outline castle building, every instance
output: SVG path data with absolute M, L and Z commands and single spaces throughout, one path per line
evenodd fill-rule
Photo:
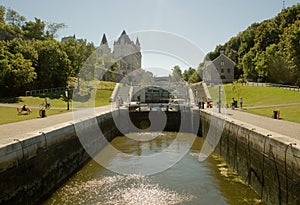
M 107 40 L 106 35 L 104 34 L 101 41 L 100 48 L 101 48 L 103 53 L 107 55 L 112 55 L 113 59 L 119 64 L 118 73 L 125 75 L 137 69 L 141 68 L 141 59 L 142 57 L 141 52 L 141 48 L 140 43 L 138 38 L 137 37 L 136 42 L 132 41 L 126 33 L 124 29 L 117 41 L 114 41 L 113 48 L 113 53 L 109 47 Z

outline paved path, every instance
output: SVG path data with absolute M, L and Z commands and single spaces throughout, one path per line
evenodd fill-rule
M 279 104 L 265 105 L 255 106 L 245 107 L 242 108 L 246 109 L 255 109 L 262 108 L 277 107 L 292 106 L 296 105 L 300 105 L 300 102 L 297 102 L 293 103 Z
M 73 112 L 61 114 L 50 116 L 45 118 L 41 118 L 8 124 L 0 125 L 0 146 L 11 142 L 15 139 L 20 139 L 25 138 L 28 134 L 33 132 L 37 132 L 48 127 L 52 127 L 58 126 L 62 123 L 73 123 Z M 245 123 L 249 124 L 278 133 L 284 135 L 300 140 L 300 124 L 281 120 L 274 119 L 243 112 L 238 110 L 227 109 L 226 111 L 228 117 L 241 121 Z M 96 113 L 98 113 L 112 110 L 111 105 L 96 108 Z M 79 110 L 74 112 L 80 112 Z
M 232 109 L 228 109 L 227 108 L 226 113 L 227 116 L 232 118 L 255 126 L 260 127 L 264 129 L 290 137 L 295 139 L 300 140 L 300 125 L 299 123 L 295 123 L 283 120 L 269 118 L 267 117 L 256 115 L 249 113 L 244 112 L 237 109 L 233 110 Z
M 30 120 L 27 120 L 19 122 L 0 125 L 0 146 L 11 142 L 15 139 L 20 139 L 25 138 L 27 137 L 29 133 L 36 132 L 45 128 L 58 126 L 59 124 L 64 123 L 72 123 L 73 121 L 73 112 L 67 112 L 69 113 L 57 114 L 59 115 L 54 115 L 44 118 L 38 118 Z M 107 106 L 98 107 L 95 109 L 95 113 L 98 113 L 112 110 L 111 104 Z M 77 112 L 81 112 L 79 111 L 74 111 Z

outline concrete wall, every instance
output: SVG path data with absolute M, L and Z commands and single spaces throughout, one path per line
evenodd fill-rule
M 300 204 L 300 199 L 299 195 L 300 191 L 300 142 L 296 140 L 256 127 L 248 125 L 242 122 L 228 118 L 224 119 L 216 114 L 213 116 L 211 112 L 202 110 L 200 114 L 202 131 L 203 136 L 207 136 L 209 129 L 220 129 L 224 128 L 221 138 L 215 150 L 236 170 L 261 197 L 268 204 Z
M 0 148 L 0 204 L 36 204 L 46 197 L 56 188 L 60 185 L 86 162 L 89 158 L 89 156 L 83 147 L 77 135 L 74 124 L 70 123 L 65 123 L 39 133 L 34 133 L 25 139 L 13 142 Z M 89 132 L 95 121 L 99 124 L 105 137 L 109 140 L 119 134 L 113 122 L 111 113 L 106 113 L 93 119 L 88 119 L 78 122 L 77 126 L 84 128 L 80 131 L 86 132 L 86 138 L 89 142 L 88 144 L 93 152 L 97 152 L 105 145 L 106 141 L 101 137 L 94 138 Z
M 133 132 L 140 128 L 144 128 L 144 122 L 149 123 L 149 118 L 154 119 L 161 118 L 162 112 L 152 112 L 149 116 L 149 112 L 131 113 L 129 114 L 127 109 L 120 109 L 113 112 L 109 112 L 102 114 L 95 118 L 91 117 L 82 118 L 76 122 L 76 124 L 69 122 L 58 125 L 52 128 L 42 130 L 42 132 L 33 133 L 29 136 L 1 147 L 0 148 L 0 204 L 38 204 L 50 194 L 81 167 L 89 159 L 106 145 L 106 143 L 122 133 Z M 167 123 L 163 129 L 176 131 L 180 130 L 197 132 L 199 125 L 199 115 L 196 110 L 192 112 L 170 112 L 166 114 Z M 150 131 L 156 131 L 159 127 L 152 124 Z M 185 126 L 180 126 L 180 120 L 186 121 Z
M 37 204 L 66 180 L 88 160 L 89 156 L 84 148 L 88 149 L 90 154 L 96 154 L 105 144 L 116 136 L 120 135 L 120 130 L 124 133 L 135 131 L 134 127 L 130 126 L 130 120 L 136 126 L 143 127 L 147 122 L 153 132 L 160 126 L 156 125 L 151 127 L 150 118 L 153 126 L 154 120 L 162 117 L 161 113 L 138 112 L 129 114 L 121 109 L 116 111 L 102 114 L 96 118 L 89 118 L 78 121 L 75 126 L 71 123 L 65 123 L 39 133 L 33 133 L 25 139 L 13 142 L 0 148 L 0 204 Z M 200 111 L 201 127 L 198 131 L 199 120 L 198 109 L 191 112 L 170 112 L 165 114 L 166 122 L 164 130 L 192 132 L 196 133 L 200 130 L 204 137 L 210 132 L 214 133 L 218 130 L 223 130 L 221 139 L 215 138 L 205 140 L 212 145 L 216 144 L 216 150 L 229 163 L 268 204 L 300 204 L 299 194 L 300 190 L 300 172 L 299 167 L 300 161 L 300 142 L 259 128 L 248 125 L 238 121 L 233 121 L 229 118 L 222 121 L 222 117 L 205 110 Z M 105 138 L 101 137 L 94 129 L 98 124 Z M 295 146 L 289 143 L 298 143 Z

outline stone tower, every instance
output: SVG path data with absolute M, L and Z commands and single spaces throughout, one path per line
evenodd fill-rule
M 113 55 L 114 59 L 118 61 L 120 68 L 124 75 L 125 74 L 129 73 L 137 69 L 141 68 L 141 54 L 140 49 L 141 49 L 139 40 L 137 37 L 136 42 L 136 43 L 133 42 L 126 33 L 124 29 L 117 41 L 114 42 L 114 48 Z
M 110 55 L 111 55 L 111 49 L 109 48 L 107 39 L 105 34 L 104 33 L 101 41 L 100 46 L 100 47 L 103 53 L 103 54 Z

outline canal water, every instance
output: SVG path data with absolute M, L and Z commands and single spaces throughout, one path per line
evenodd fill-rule
M 166 170 L 155 174 L 144 176 L 133 174 L 128 174 L 124 175 L 110 171 L 110 167 L 114 167 L 125 163 L 129 166 L 134 166 L 135 162 L 129 157 L 124 158 L 122 155 L 116 155 L 110 159 L 108 159 L 108 163 L 103 167 L 93 160 L 91 160 L 62 186 L 48 199 L 44 203 L 45 205 L 54 204 L 98 204 L 102 205 L 111 204 L 150 204 L 161 204 L 165 205 L 169 204 L 222 205 L 263 204 L 258 196 L 231 168 L 227 166 L 223 159 L 217 155 L 213 154 L 204 161 L 199 161 L 198 158 L 204 138 L 196 137 L 192 146 L 180 161 Z M 168 132 L 164 132 L 154 139 L 140 141 L 121 136 L 114 139 L 111 143 L 115 148 L 134 157 L 139 156 L 148 155 L 165 150 L 175 139 L 178 133 Z M 150 133 L 142 133 L 145 140 Z M 190 138 L 191 134 L 186 134 L 186 139 Z M 177 152 L 175 145 L 172 152 Z M 102 155 L 100 151 L 98 155 Z

